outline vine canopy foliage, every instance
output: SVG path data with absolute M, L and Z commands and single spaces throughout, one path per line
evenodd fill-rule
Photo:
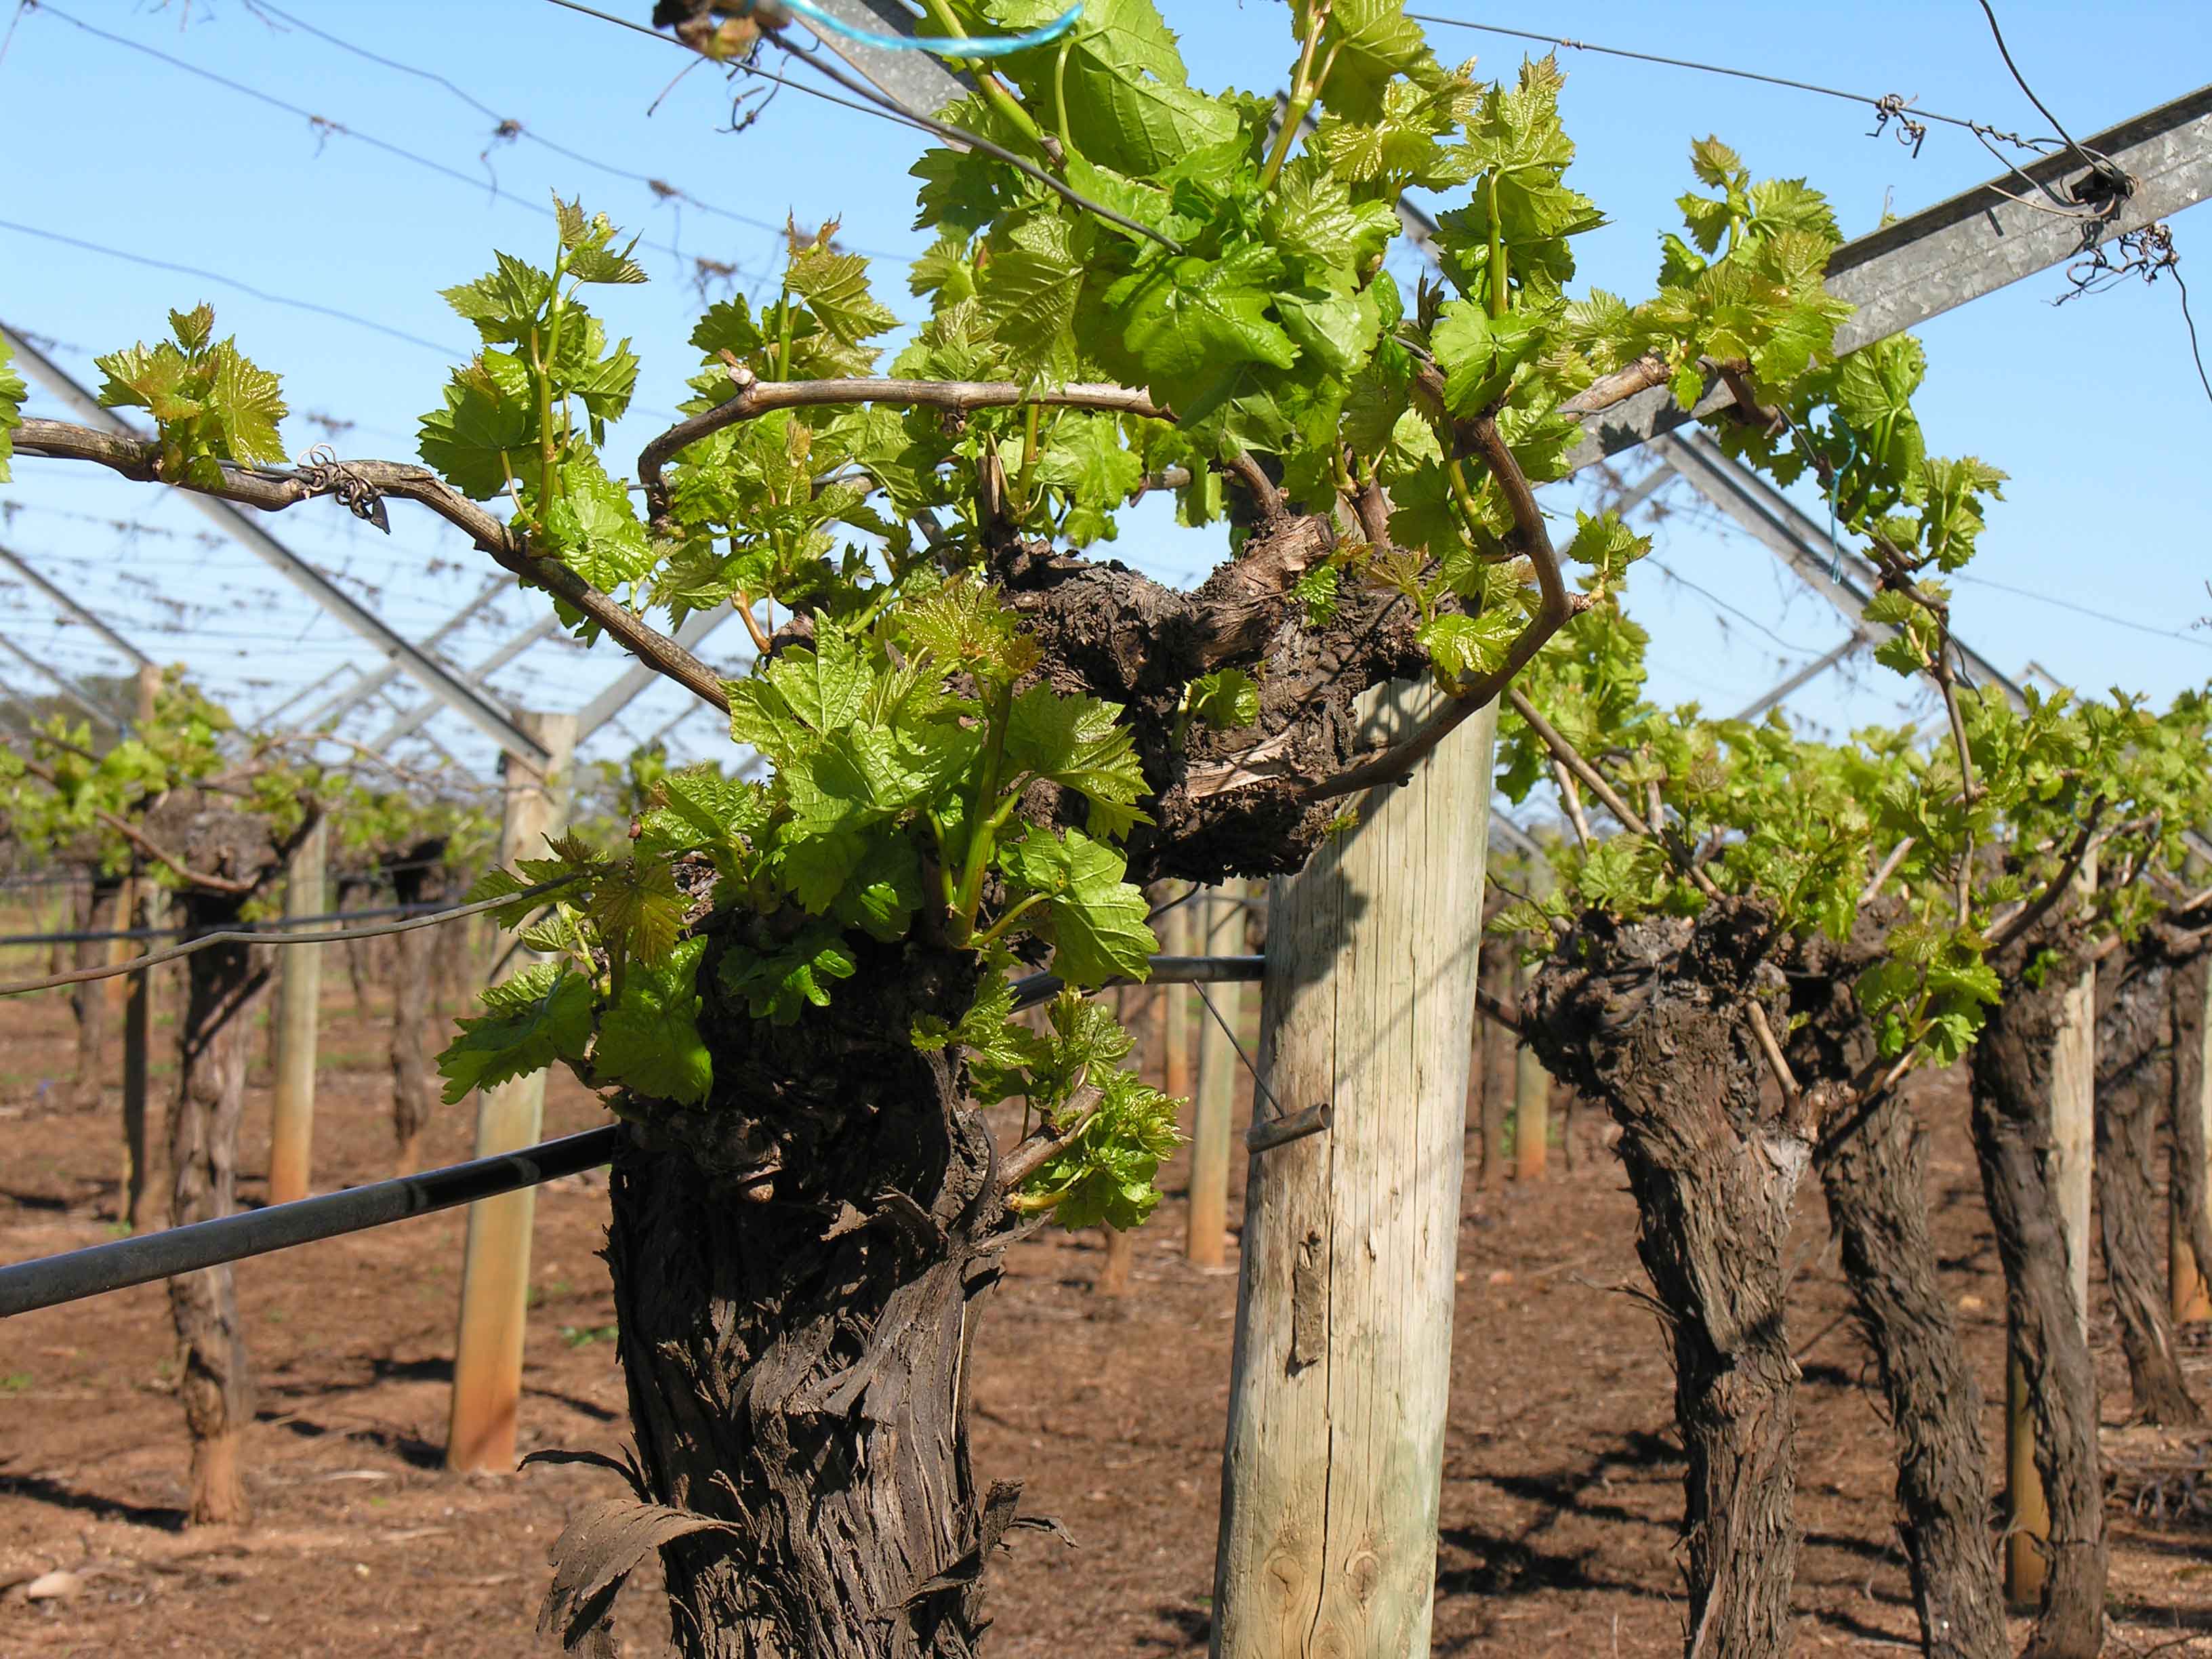
M 1570 600 L 1532 487 L 1565 477 L 1586 420 L 1656 384 L 1689 407 L 1717 374 L 1739 393 L 1723 441 L 1779 478 L 1834 476 L 1839 517 L 1884 541 L 1898 669 L 1924 669 L 1947 627 L 1942 591 L 1921 574 L 1964 562 L 2001 479 L 1979 462 L 1930 460 L 1910 408 L 1919 349 L 1893 341 L 1838 361 L 1823 270 L 1840 236 L 1826 202 L 1802 180 L 1760 180 L 1717 140 L 1703 140 L 1650 298 L 1574 292 L 1576 240 L 1605 222 L 1575 187 L 1551 58 L 1492 83 L 1437 58 L 1399 0 L 1292 0 L 1289 100 L 1194 88 L 1155 0 L 1091 0 L 1061 40 L 994 61 L 941 118 L 1036 165 L 1059 189 L 975 146 L 929 148 L 916 161 L 917 226 L 933 239 L 909 273 L 910 328 L 828 222 L 793 233 L 773 301 L 725 300 L 699 318 L 684 421 L 623 471 L 604 451 L 638 383 L 639 356 L 608 319 L 646 274 L 610 220 L 563 199 L 544 264 L 510 252 L 444 296 L 481 339 L 420 422 L 420 458 L 441 482 L 407 487 L 556 599 L 577 633 L 652 643 L 645 618 L 736 607 L 763 649 L 748 677 L 720 686 L 732 744 L 766 762 L 757 778 L 709 764 L 659 773 L 618 847 L 568 836 L 478 886 L 480 898 L 568 879 L 556 902 L 517 899 L 507 919 L 544 960 L 492 992 L 443 1060 L 450 1096 L 559 1062 L 624 1113 L 718 1103 L 708 1025 L 724 1012 L 785 1030 L 869 993 L 868 965 L 898 950 L 963 956 L 982 987 L 965 1014 L 915 1016 L 915 1042 L 957 1049 L 978 1098 L 1023 1097 L 1060 1142 L 1019 1197 L 1073 1224 L 1140 1220 L 1172 1135 L 1172 1109 L 1126 1072 L 1127 1035 L 1072 996 L 1035 1030 L 1013 1017 L 1008 971 L 1044 959 L 1075 990 L 1143 977 L 1156 947 L 1141 883 L 1160 873 L 1291 867 L 1338 814 L 1330 787 L 1375 757 L 1350 750 L 1350 700 L 1370 684 L 1423 670 L 1471 708 L 1518 673 L 1574 742 L 1601 746 L 1641 722 L 1650 779 L 1702 824 L 1744 823 L 1723 866 L 1832 921 L 1847 864 L 1918 760 L 1902 752 L 1833 763 L 1820 810 L 1751 819 L 1803 769 L 1778 732 L 1665 720 L 1641 703 L 1641 636 L 1619 600 L 1644 541 L 1609 514 L 1582 515 L 1559 551 L 1584 571 Z M 152 414 L 155 477 L 222 494 L 277 460 L 281 392 L 199 309 L 172 314 L 169 339 L 104 356 L 104 399 Z M 1231 557 L 1194 594 L 1175 594 L 1093 553 L 1121 535 L 1130 502 L 1165 489 L 1183 524 L 1222 526 Z M 1628 836 L 1589 854 L 1583 889 L 1668 904 L 1665 860 Z M 1014 33 L 1059 16 L 1054 0 L 931 0 L 939 33 Z M 1405 278 L 1396 199 L 1408 189 L 1440 195 L 1436 271 Z M 1504 779 L 1524 793 L 1549 762 L 1509 722 Z M 22 391 L 0 368 L 0 465 Z M 1126 629 L 1054 608 L 1106 593 Z M 1984 706 L 1982 742 L 2039 751 Z

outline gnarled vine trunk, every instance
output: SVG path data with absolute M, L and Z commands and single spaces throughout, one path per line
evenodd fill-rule
M 2171 1093 L 2167 1073 L 2173 1062 L 2172 1006 L 2174 969 L 2161 929 L 2154 926 L 2098 970 L 2094 1181 L 2108 1283 L 2117 1312 L 2136 1414 L 2145 1422 L 2169 1426 L 2195 1426 L 2205 1421 L 2203 1411 L 2186 1388 L 2174 1348 L 2154 1175 L 2159 1110 Z
M 1784 1255 L 1795 1190 L 1811 1159 L 1813 1129 L 1803 1104 L 1784 1104 L 1767 1074 L 1746 1017 L 1754 1000 L 1782 1026 L 1784 981 L 1767 957 L 1780 941 L 1771 918 L 1754 902 L 1726 898 L 1692 921 L 1660 916 L 1626 924 L 1596 913 L 1586 915 L 1541 967 L 1523 1001 L 1523 1033 L 1549 1069 L 1606 1104 L 1624 1131 L 1620 1148 L 1639 1209 L 1638 1252 L 1673 1328 L 1677 1415 L 1685 1443 L 1689 1606 L 1686 1650 L 1704 1659 L 1748 1659 L 1790 1652 L 1790 1607 L 1799 1532 L 1795 1515 L 1794 1389 L 1799 1376 L 1785 1334 Z
M 390 1029 L 389 1062 L 393 1081 L 393 1122 L 396 1170 L 403 1175 L 421 1167 L 421 1137 L 437 1094 L 427 1042 L 433 989 L 433 954 L 437 930 L 425 928 L 391 935 L 393 950 L 392 1012 Z M 434 862 L 443 855 L 444 843 L 441 840 L 410 848 L 391 868 L 396 906 L 405 907 L 444 896 L 443 872 Z
M 1971 1053 L 1973 1139 L 2005 1278 L 2013 1352 L 2024 1376 L 2036 1427 L 2035 1456 L 2049 1516 L 2048 1559 L 2041 1604 L 2026 1654 L 2028 1659 L 2095 1659 L 2103 1644 L 2103 1606 L 2107 1572 L 2094 1369 L 2073 1282 L 2052 1160 L 2051 1091 L 2054 1054 L 2068 994 L 2087 963 L 2079 945 L 2056 925 L 2033 930 L 1993 958 L 2005 990 Z M 2052 947 L 2033 984 L 2024 971 L 2046 945 Z
M 93 980 L 73 987 L 70 999 L 77 1025 L 77 1058 L 69 1103 L 73 1110 L 96 1111 L 104 1103 L 106 1055 L 113 1024 L 110 983 Z M 117 924 L 121 883 L 95 870 L 88 873 L 80 909 L 78 931 L 89 933 L 112 931 Z M 74 966 L 80 970 L 99 967 L 106 962 L 111 943 L 104 939 L 82 939 L 76 945 Z
M 2212 1207 L 2208 1209 L 2204 1085 L 2208 976 L 2212 976 L 2212 952 L 2190 954 L 2170 977 L 2172 1063 L 2169 1069 L 2170 1196 L 2177 1225 L 2200 1274 L 2212 1273 Z
M 1982 1397 L 1940 1281 L 1927 1205 L 1925 1140 L 1915 1115 L 1893 1090 L 1850 1110 L 1824 1134 L 1814 1154 L 1859 1323 L 1876 1364 L 1897 1448 L 1896 1501 L 1924 1651 L 1932 1659 L 2004 1659 L 2010 1652 L 2002 1584 L 1990 1528 L 1990 1454 L 1980 1427 Z M 1866 1073 L 1877 1057 L 1874 1036 L 1857 1005 L 1854 987 L 1858 973 L 1881 953 L 1882 921 L 1863 914 L 1852 939 L 1839 946 L 1822 938 L 1805 942 L 1790 969 L 1792 1018 L 1801 1018 L 1788 1054 L 1801 1082 L 1841 1084 Z
M 366 1017 L 369 1011 L 368 989 L 371 975 L 370 939 L 349 939 L 340 945 L 357 1014 Z M 349 902 L 356 896 L 370 890 L 370 884 L 364 878 L 339 875 L 333 883 L 334 905 L 338 913 L 357 907 Z
M 711 1006 L 702 1025 L 718 1069 L 712 1101 L 693 1112 L 638 1103 L 632 1142 L 614 1164 L 609 1252 L 631 1413 L 647 1489 L 655 1501 L 732 1523 L 673 1541 L 665 1551 L 677 1646 L 690 1659 L 951 1659 L 976 1651 L 987 1559 L 1012 1518 L 1012 1487 L 979 1504 L 968 1455 L 966 1368 L 981 1294 L 996 1279 L 1006 1217 L 996 1188 L 996 1155 L 979 1114 L 963 1103 L 953 1057 L 915 1051 L 905 1037 L 917 1008 L 957 1012 L 973 988 L 973 964 L 883 950 L 852 983 L 869 988 L 797 1028 L 776 1028 Z M 711 957 L 698 982 L 714 983 Z
M 234 1209 L 238 1133 L 243 1115 L 250 1018 L 269 979 L 250 946 L 232 942 L 207 948 L 187 958 L 187 997 L 179 1031 L 179 1078 L 169 1127 L 173 1225 L 185 1225 L 229 1214 Z M 168 1294 L 179 1348 L 179 1395 L 191 1441 L 190 1519 L 193 1524 L 234 1524 L 252 1518 L 240 1468 L 240 1437 L 253 1413 L 253 1383 L 230 1264 L 168 1279 Z M 183 921 L 189 928 L 235 926 L 241 906 L 234 897 L 187 891 L 182 897 Z

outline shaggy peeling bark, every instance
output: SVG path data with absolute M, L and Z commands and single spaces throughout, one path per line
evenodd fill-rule
M 1300 869 L 1340 809 L 1311 793 L 1367 756 L 1360 747 L 1356 704 L 1364 690 L 1389 680 L 1425 678 L 1431 670 L 1414 608 L 1399 594 L 1344 584 L 1334 617 L 1323 628 L 1310 628 L 1291 586 L 1334 545 L 1330 524 L 1317 517 L 1287 515 L 1260 525 L 1239 554 L 1188 594 L 1161 586 L 1116 562 L 1092 561 L 1024 542 L 994 549 L 990 570 L 1042 647 L 1046 677 L 1062 693 L 1085 692 L 1125 705 L 1148 781 L 1158 797 L 1146 807 L 1157 822 L 1137 829 L 1129 843 L 1133 881 L 1172 876 L 1211 884 L 1228 874 L 1280 874 Z M 1254 727 L 1226 732 L 1179 719 L 1183 690 L 1190 679 L 1220 668 L 1261 666 L 1259 719 Z
M 1991 1504 L 1989 1451 L 1981 1431 L 1982 1398 L 1938 1275 L 1927 1205 L 1925 1139 L 1913 1114 L 1893 1090 L 1850 1111 L 1822 1138 L 1814 1156 L 1859 1323 L 1878 1369 L 1899 1456 L 1895 1495 L 1924 1653 L 1931 1659 L 2005 1659 L 2010 1651 L 1997 1559 L 1989 1523 Z M 1790 969 L 1792 1018 L 1803 1020 L 1793 1035 L 1788 1058 L 1802 1083 L 1839 1082 L 1864 1073 L 1876 1058 L 1875 1042 L 1852 990 L 1859 972 L 1881 952 L 1881 921 L 1863 915 L 1853 939 L 1840 947 L 1824 939 L 1807 941 Z
M 2165 930 L 2154 926 L 2098 971 L 2094 1180 L 2108 1282 L 2117 1310 L 2136 1414 L 2142 1421 L 2172 1427 L 2197 1426 L 2205 1421 L 2203 1412 L 2187 1389 L 2174 1348 L 2154 1170 L 2159 1108 L 2172 1092 L 2168 1074 L 2173 1062 L 2172 1007 L 2175 968 Z
M 1779 1106 L 1744 1016 L 1754 1000 L 1781 1024 L 1784 981 L 1767 958 L 1779 941 L 1772 919 L 1754 902 L 1723 898 L 1694 921 L 1656 917 L 1627 924 L 1589 913 L 1540 969 L 1522 1005 L 1523 1034 L 1551 1071 L 1606 1104 L 1625 1132 L 1619 1148 L 1640 1210 L 1638 1252 L 1673 1327 L 1677 1414 L 1690 1464 L 1686 1479 L 1690 1653 L 1702 1659 L 1748 1659 L 1790 1653 L 1790 1598 L 1799 1535 L 1795 1513 L 1794 1389 L 1799 1376 L 1785 1333 L 1784 1253 L 1795 1190 L 1812 1157 L 1810 1105 Z
M 78 1030 L 76 1069 L 70 1094 L 73 1110 L 97 1111 L 104 1103 L 106 1054 L 113 1023 L 110 984 L 96 981 L 82 983 L 72 989 L 70 1000 Z M 89 873 L 79 917 L 79 931 L 89 933 L 110 932 L 117 927 L 121 881 L 94 871 Z M 74 966 L 80 970 L 99 967 L 106 962 L 111 942 L 103 939 L 78 942 Z
M 2078 940 L 2055 922 L 2008 946 L 1992 959 L 2006 990 L 1971 1053 L 1973 1133 L 1983 1182 L 2005 1274 L 2014 1349 L 2025 1376 L 2037 1428 L 2035 1454 L 2049 1514 L 2048 1566 L 2042 1603 L 2023 1659 L 2095 1659 L 2103 1644 L 2103 1606 L 2107 1573 L 2095 1373 L 2075 1292 L 2051 1159 L 2049 1080 L 2066 996 L 2087 963 Z M 2040 968 L 2034 984 L 2025 975 L 2031 961 Z
M 718 1068 L 713 1097 L 696 1111 L 632 1102 L 634 1136 L 614 1167 L 609 1251 L 631 1413 L 649 1493 L 655 1501 L 738 1525 L 678 1540 L 665 1552 L 678 1648 L 689 1659 L 954 1659 L 976 1651 L 988 1560 L 1012 1517 L 1013 1488 L 979 1499 L 969 1460 L 965 1376 L 981 1296 L 995 1280 L 1009 1229 L 992 1143 L 949 1054 L 916 1052 L 905 1037 L 916 1012 L 956 1016 L 974 993 L 974 959 L 880 946 L 856 978 L 877 994 L 841 1002 L 797 1028 L 775 1028 L 711 1001 L 701 1024 Z M 697 982 L 716 985 L 712 950 Z
M 244 1110 L 247 1047 L 253 1014 L 270 982 L 266 951 L 233 942 L 204 949 L 187 957 L 187 994 L 178 1033 L 179 1075 L 170 1116 L 169 1155 L 173 1180 L 170 1224 L 180 1226 L 226 1215 L 234 1210 L 238 1133 Z M 170 1279 L 167 1285 L 179 1348 L 179 1396 L 192 1443 L 189 1518 L 192 1524 L 236 1524 L 251 1519 L 239 1462 L 240 1437 L 252 1414 L 253 1384 L 230 1265 Z M 148 819 L 148 831 L 195 870 L 237 881 L 264 881 L 283 865 L 261 820 L 179 792 Z M 237 924 L 247 897 L 187 887 L 177 896 L 183 925 L 197 931 Z

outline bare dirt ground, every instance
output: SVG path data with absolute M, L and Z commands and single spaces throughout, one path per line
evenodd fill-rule
M 242 1264 L 237 1279 L 262 1386 L 246 1459 L 257 1522 L 240 1531 L 184 1528 L 185 1451 L 163 1291 L 150 1285 L 0 1324 L 0 1656 L 520 1656 L 550 1650 L 532 1629 L 547 1577 L 544 1551 L 575 1505 L 607 1494 L 610 1476 L 586 1468 L 537 1468 L 511 1479 L 461 1480 L 440 1469 L 463 1221 L 456 1212 Z M 1591 1115 L 1582 1116 L 1573 1169 L 1489 1193 L 1471 1179 L 1465 1212 L 1436 1620 L 1440 1652 L 1485 1656 L 1662 1656 L 1681 1650 L 1680 1463 L 1661 1333 L 1635 1300 L 1634 1212 Z M 1026 1480 L 1026 1507 L 1062 1518 L 1079 1550 L 1028 1533 L 994 1577 L 998 1656 L 1196 1654 L 1205 1647 L 1236 1279 L 1185 1265 L 1179 1169 L 1169 1200 L 1139 1240 L 1133 1295 L 1122 1303 L 1097 1297 L 1097 1237 L 1053 1236 L 1021 1248 L 985 1320 L 974 1401 L 978 1478 Z M 1876 1654 L 1917 1645 L 1891 1504 L 1891 1444 L 1814 1191 L 1803 1200 L 1793 1323 L 1802 1351 L 1799 1651 Z M 116 1188 L 115 1090 L 100 1115 L 57 1109 L 75 1054 L 67 1007 L 51 996 L 0 1006 L 0 1260 L 20 1260 L 110 1237 Z M 525 1447 L 620 1448 L 627 1425 L 602 1262 L 604 1182 L 586 1176 L 541 1194 L 523 1415 Z M 2098 1328 L 2114 1490 L 2113 1653 L 2212 1654 L 2212 1513 L 2155 1522 L 2131 1510 L 2144 1467 L 2194 1464 L 2196 1504 L 2212 1508 L 2207 1440 L 2125 1427 L 2125 1377 L 2107 1317 Z M 1955 1085 L 1938 1081 L 1924 1103 L 1936 1138 L 1935 1200 L 1945 1268 L 1987 1396 L 2001 1383 L 2003 1302 Z M 355 1012 L 342 982 L 329 1003 L 316 1153 L 323 1188 L 386 1176 L 392 1156 L 382 1024 Z M 627 1654 L 661 1653 L 666 1626 L 643 1583 L 618 1616 Z M 257 1070 L 243 1160 L 246 1202 L 259 1202 L 266 1152 L 266 1079 Z M 555 1080 L 548 1132 L 587 1127 L 597 1109 L 572 1082 Z M 470 1115 L 448 1108 L 427 1136 L 431 1163 L 467 1155 Z M 2193 1386 L 2212 1397 L 2212 1358 L 2201 1326 L 2191 1334 Z M 74 1575 L 74 1593 L 28 1600 L 32 1580 L 58 1569 Z

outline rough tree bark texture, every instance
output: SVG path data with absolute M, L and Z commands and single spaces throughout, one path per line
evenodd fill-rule
M 178 1030 L 179 1083 L 172 1103 L 168 1147 L 173 1183 L 170 1224 L 180 1226 L 226 1215 L 234 1209 L 238 1136 L 244 1109 L 247 1048 L 252 1017 L 270 980 L 266 953 L 235 942 L 204 949 L 186 958 L 187 994 Z M 192 1443 L 189 1519 L 195 1524 L 239 1524 L 251 1518 L 239 1463 L 240 1437 L 252 1419 L 253 1387 L 231 1266 L 227 1265 L 168 1279 L 168 1294 L 179 1348 L 179 1396 Z M 263 880 L 278 866 L 279 856 L 260 820 L 180 793 L 149 817 L 149 831 L 195 869 L 239 880 Z M 179 921 L 195 931 L 235 926 L 245 904 L 240 896 L 187 888 L 179 895 Z
M 2206 1091 L 2208 1063 L 2207 1043 L 2211 1037 L 2212 953 L 2197 953 L 2183 963 L 2170 979 L 2173 1063 L 2169 1073 L 2170 1166 L 2172 1313 L 2176 1320 L 2211 1317 L 2203 1277 L 2212 1272 L 2212 1195 L 2208 1195 L 2208 1164 L 2212 1164 L 2212 1134 L 2208 1134 Z
M 717 1065 L 713 1099 L 692 1112 L 637 1103 L 638 1134 L 614 1166 L 609 1252 L 633 1423 L 650 1490 L 657 1501 L 742 1524 L 741 1533 L 706 1532 L 671 1544 L 665 1555 L 678 1645 L 688 1659 L 829 1659 L 973 1654 L 982 1626 L 981 1583 L 989 1557 L 1012 1515 L 1010 1492 L 979 1504 L 968 1455 L 964 1376 L 981 1293 L 996 1280 L 1005 1234 L 993 1146 L 946 1054 L 918 1054 L 905 1040 L 916 1012 L 956 1016 L 973 991 L 973 962 L 884 949 L 860 973 L 879 994 L 841 1004 L 799 1028 L 776 1029 L 710 1002 L 702 1024 Z M 716 985 L 711 951 L 697 982 Z
M 349 939 L 340 945 L 353 995 L 356 1012 L 365 1016 L 368 1012 L 371 962 L 369 939 Z M 349 908 L 371 907 L 357 902 L 373 893 L 373 884 L 362 877 L 337 876 L 333 884 L 335 909 L 341 913 Z
M 1989 1523 L 1991 1504 L 1989 1450 L 1981 1430 L 1982 1398 L 1938 1275 L 1926 1200 L 1926 1142 L 1913 1113 L 1893 1091 L 1844 1115 L 1816 1146 L 1814 1157 L 1859 1322 L 1878 1369 L 1898 1452 L 1897 1504 L 1924 1651 L 1932 1659 L 2005 1659 L 2010 1650 L 1997 1558 Z M 1802 1083 L 1841 1083 L 1863 1073 L 1878 1056 L 1852 988 L 1858 973 L 1881 951 L 1881 921 L 1863 915 L 1853 939 L 1840 947 L 1822 938 L 1805 942 L 1789 969 L 1795 1031 L 1788 1056 Z
M 2136 1417 L 2148 1423 L 2177 1427 L 2203 1425 L 2205 1415 L 2187 1389 L 2177 1358 L 2160 1259 L 2158 1198 L 2154 1173 L 2160 1109 L 2171 1096 L 2169 1073 L 2173 1059 L 2171 1009 L 2174 967 L 2163 930 L 2154 925 L 2098 969 L 2094 1181 L 2108 1284 L 2118 1316 Z
M 2035 1459 L 2048 1511 L 2047 1570 L 2040 1607 L 2025 1659 L 2094 1659 L 2101 1649 L 2107 1562 L 2099 1449 L 2097 1385 L 2069 1255 L 2052 1159 L 2051 1092 L 2053 1058 L 2069 993 L 2086 968 L 2086 953 L 2061 925 L 2046 925 L 2006 948 L 1994 960 L 2006 991 L 1971 1053 L 1973 1133 L 1984 1187 L 2005 1274 L 2014 1352 L 2025 1380 L 2036 1426 Z M 2040 969 L 2033 985 L 2025 972 L 2031 961 Z
M 427 1041 L 433 994 L 433 955 L 437 929 L 419 929 L 391 936 L 395 952 L 389 1059 L 393 1082 L 393 1121 L 396 1171 L 405 1174 L 420 1167 L 420 1139 L 439 1092 Z M 444 870 L 434 862 L 442 856 L 445 843 L 441 840 L 410 848 L 396 860 L 390 873 L 398 907 L 441 899 L 445 896 Z
M 78 1033 L 76 1068 L 69 1100 L 72 1109 L 94 1112 L 104 1103 L 106 1057 L 114 1018 L 111 984 L 94 980 L 72 988 L 70 999 Z M 89 873 L 78 910 L 78 931 L 90 933 L 113 931 L 117 927 L 121 882 L 95 871 Z M 112 945 L 105 940 L 78 942 L 73 966 L 80 970 L 105 965 Z
M 1619 1148 L 1639 1207 L 1638 1252 L 1673 1327 L 1677 1414 L 1690 1464 L 1686 1476 L 1689 1611 L 1686 1650 L 1700 1659 L 1778 1659 L 1790 1651 L 1790 1601 L 1799 1534 L 1795 1515 L 1794 1389 L 1799 1376 L 1785 1333 L 1784 1253 L 1795 1191 L 1812 1158 L 1811 1108 L 1779 1105 L 1745 1016 L 1754 999 L 1782 1025 L 1784 980 L 1767 957 L 1778 941 L 1771 919 L 1756 904 L 1729 898 L 1693 921 L 1656 917 L 1626 924 L 1595 912 L 1585 915 L 1538 970 L 1522 1004 L 1523 1034 L 1552 1071 L 1606 1104 L 1624 1132 Z

